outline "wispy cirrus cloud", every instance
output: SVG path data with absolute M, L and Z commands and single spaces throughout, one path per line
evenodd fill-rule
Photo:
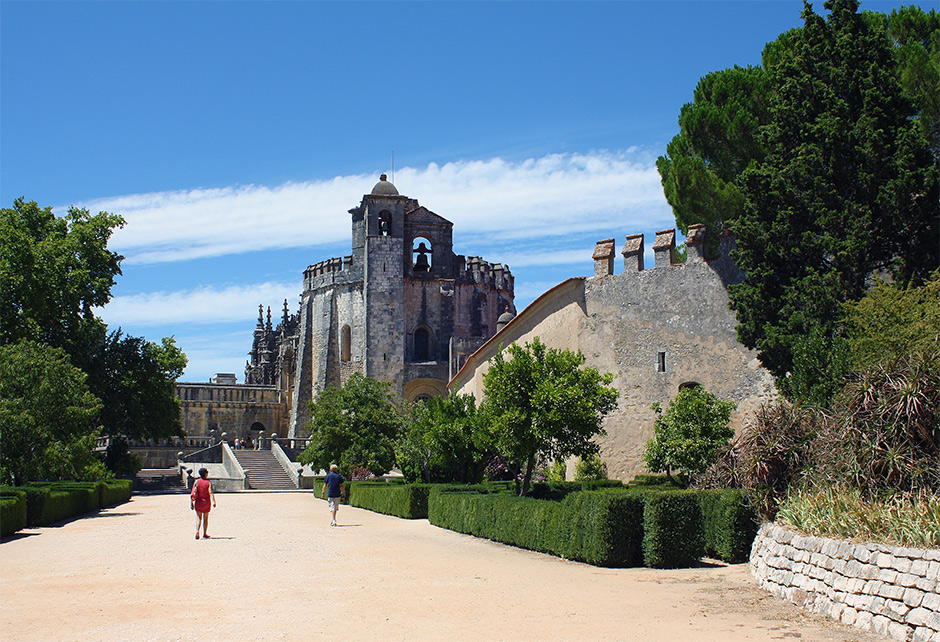
M 586 154 L 555 154 L 513 163 L 500 158 L 478 161 L 463 161 L 398 170 L 394 183 L 403 194 L 418 198 L 422 204 L 455 223 L 455 228 L 467 242 L 501 242 L 562 236 L 577 233 L 653 230 L 672 218 L 663 196 L 659 176 L 651 159 L 637 149 L 620 152 L 599 151 Z M 378 180 L 376 176 L 357 175 L 271 187 L 254 185 L 129 195 L 81 203 L 93 210 L 105 210 L 124 215 L 128 225 L 114 233 L 111 247 L 126 256 L 125 264 L 162 263 L 235 254 L 251 251 L 319 245 L 343 241 L 349 238 L 349 209 Z

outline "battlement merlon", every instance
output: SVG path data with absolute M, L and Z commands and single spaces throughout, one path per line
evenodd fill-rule
M 594 261 L 594 277 L 610 275 L 614 273 L 615 240 L 611 238 L 596 242 L 597 243 L 592 257 Z
M 705 242 L 706 236 L 706 226 L 703 224 L 696 224 L 688 226 L 688 232 L 686 236 L 687 258 L 688 263 L 702 262 L 706 260 L 706 246 Z
M 304 284 L 305 290 L 310 290 L 319 285 L 332 282 L 333 278 L 336 273 L 352 271 L 353 265 L 353 255 L 348 255 L 343 257 L 336 257 L 322 261 L 309 266 L 304 272 Z
M 635 271 L 644 271 L 644 239 L 643 234 L 634 234 L 626 237 L 622 254 L 624 258 L 624 272 Z
M 465 257 L 464 255 L 456 255 L 456 269 L 457 279 L 461 281 L 487 285 L 496 289 L 512 292 L 514 288 L 514 278 L 508 265 L 504 265 L 500 263 L 491 264 L 478 256 Z
M 729 257 L 736 244 L 733 234 L 727 228 L 723 228 L 720 233 L 719 256 L 709 258 L 706 254 L 707 227 L 703 224 L 690 225 L 686 239 L 688 264 L 708 262 Z M 653 246 L 656 268 L 676 265 L 675 256 L 675 228 L 656 232 Z M 624 272 L 644 271 L 644 234 L 634 234 L 626 237 L 622 254 L 624 258 Z M 594 277 L 613 274 L 612 258 L 615 250 L 614 239 L 606 239 L 597 242 L 592 256 L 595 266 Z
M 656 232 L 653 248 L 656 268 L 665 267 L 675 264 L 675 229 L 660 230 Z

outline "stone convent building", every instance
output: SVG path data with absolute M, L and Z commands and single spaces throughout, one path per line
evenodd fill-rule
M 615 274 L 615 239 L 599 241 L 594 251 L 594 276 L 570 278 L 541 295 L 469 358 L 448 386 L 452 392 L 483 396 L 482 378 L 501 345 L 531 342 L 537 337 L 550 348 L 581 350 L 588 365 L 615 375 L 613 384 L 620 392 L 618 408 L 604 420 L 605 435 L 598 440 L 610 477 L 625 480 L 645 471 L 643 452 L 647 441 L 652 438 L 656 415 L 650 406 L 657 401 L 665 406 L 683 387 L 699 385 L 721 398 L 738 404 L 731 421 L 737 430 L 765 403 L 776 396 L 772 375 L 759 364 L 757 354 L 736 341 L 736 318 L 729 306 L 727 286 L 743 281 L 743 275 L 728 255 L 734 240 L 729 235 L 720 239 L 720 254 L 705 257 L 705 226 L 691 226 L 686 240 L 688 255 L 685 263 L 675 261 L 675 229 L 657 231 L 652 248 L 656 264 L 649 270 L 644 264 L 644 235 L 627 235 L 622 252 L 624 270 Z
M 221 400 L 255 398 L 227 415 L 220 406 L 214 416 L 231 416 L 227 422 L 206 420 L 206 404 L 187 404 L 187 395 L 202 400 L 211 386 L 201 385 L 198 390 L 181 389 L 184 427 L 188 434 L 206 434 L 212 427 L 233 437 L 263 431 L 285 437 L 305 437 L 309 402 L 327 385 L 341 386 L 355 372 L 392 384 L 393 391 L 410 401 L 445 394 L 448 381 L 470 354 L 496 333 L 498 321 L 515 315 L 513 277 L 507 266 L 453 253 L 452 223 L 399 192 L 384 174 L 372 190 L 351 210 L 352 254 L 311 264 L 305 271 L 299 312 L 292 313 L 285 300 L 279 322 L 273 325 L 270 308 L 261 308 L 245 373 L 245 385 L 220 384 L 214 395 Z M 277 418 L 263 401 L 275 396 L 283 410 Z M 264 407 L 265 421 L 253 421 L 253 414 Z M 256 391 L 246 397 L 244 390 Z

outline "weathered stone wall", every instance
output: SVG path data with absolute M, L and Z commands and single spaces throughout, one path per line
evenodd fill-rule
M 765 523 L 760 529 L 753 545 L 750 562 L 751 571 L 764 589 L 797 605 L 856 627 L 905 642 L 940 642 L 940 549 L 910 548 L 802 535 L 788 527 Z
M 365 375 L 378 380 L 392 383 L 394 392 L 400 395 L 403 383 L 399 376 L 405 359 L 404 348 L 403 324 L 405 317 L 403 294 L 404 277 L 402 271 L 403 239 L 390 237 L 371 237 L 367 238 L 365 284 L 366 352 Z
M 646 442 L 651 439 L 656 415 L 650 407 L 656 402 L 666 404 L 684 385 L 696 383 L 717 396 L 738 404 L 731 421 L 737 431 L 775 392 L 772 376 L 760 366 L 756 354 L 736 341 L 736 319 L 728 304 L 727 285 L 742 278 L 725 250 L 720 257 L 707 261 L 695 253 L 684 265 L 661 261 L 655 269 L 644 270 L 634 257 L 631 269 L 620 274 L 604 274 L 610 265 L 605 253 L 597 277 L 569 279 L 541 296 L 469 358 L 449 386 L 452 391 L 482 396 L 482 377 L 500 346 L 533 341 L 536 336 L 551 348 L 581 350 L 588 365 L 615 375 L 613 384 L 620 392 L 618 408 L 604 420 L 606 435 L 597 439 L 611 478 L 627 480 L 645 471 L 642 457 Z M 664 256 L 671 256 L 672 246 L 665 246 Z
M 260 424 L 268 436 L 273 432 L 286 436 L 287 426 L 286 407 L 278 390 L 273 386 L 238 385 L 178 383 L 176 391 L 181 403 L 181 425 L 188 437 L 207 437 L 212 431 L 228 433 L 229 438 L 243 437 L 250 432 L 255 424 Z M 259 429 L 255 429 L 252 436 L 256 437 Z

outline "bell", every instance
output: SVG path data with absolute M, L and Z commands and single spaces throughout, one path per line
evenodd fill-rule
M 430 268 L 427 255 L 423 253 L 419 254 L 415 262 L 414 269 L 415 272 L 428 272 Z

